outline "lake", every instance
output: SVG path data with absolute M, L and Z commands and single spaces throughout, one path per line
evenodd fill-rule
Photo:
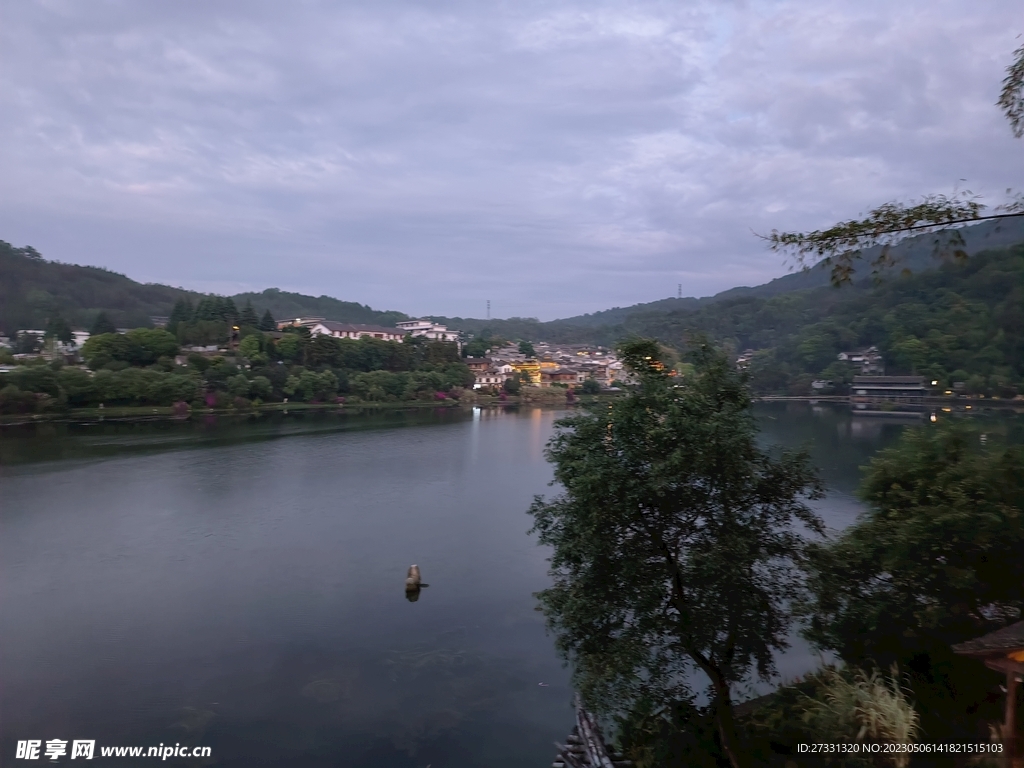
M 90 739 L 107 746 L 208 745 L 218 766 L 351 766 L 360 768 L 548 766 L 572 725 L 571 688 L 531 594 L 547 586 L 545 552 L 528 536 L 530 499 L 553 491 L 543 450 L 559 412 L 539 409 L 441 409 L 364 414 L 314 413 L 234 418 L 198 416 L 186 422 L 38 424 L 0 429 L 0 764 L 9 764 L 18 739 Z M 831 492 L 818 506 L 829 525 L 839 529 L 856 518 L 858 469 L 878 449 L 893 442 L 906 422 L 895 418 L 852 417 L 842 404 L 773 403 L 756 406 L 766 442 L 808 447 Z M 779 663 L 788 679 L 816 664 L 799 642 Z M 406 599 L 402 585 L 410 563 L 419 563 L 428 586 L 414 603 Z M 98 757 L 92 765 L 126 765 L 125 759 Z

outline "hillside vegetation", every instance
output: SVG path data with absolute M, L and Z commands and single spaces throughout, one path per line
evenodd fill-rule
M 100 313 L 105 313 L 115 326 L 125 328 L 151 326 L 151 317 L 169 317 L 177 301 L 184 300 L 197 305 L 207 294 L 158 284 L 143 284 L 105 268 L 70 264 L 47 260 L 32 247 L 17 247 L 0 240 L 0 333 L 12 335 L 19 330 L 45 328 L 52 317 L 63 317 L 72 327 L 91 328 Z M 343 301 L 327 296 L 313 297 L 272 288 L 259 293 L 244 293 L 230 297 L 239 309 L 250 302 L 255 311 L 262 315 L 268 309 L 274 317 L 318 316 L 337 321 L 391 326 L 408 317 L 399 311 L 377 311 L 356 302 Z
M 980 253 L 962 263 L 946 264 L 939 269 L 897 278 L 876 286 L 869 282 L 842 289 L 822 288 L 786 293 L 771 298 L 741 297 L 706 305 L 696 310 L 634 314 L 619 325 L 593 330 L 593 340 L 607 343 L 632 335 L 654 337 L 675 348 L 683 345 L 688 335 L 699 331 L 737 352 L 749 349 L 757 350 L 749 366 L 756 391 L 806 394 L 814 377 L 848 383 L 855 370 L 837 359 L 838 352 L 876 345 L 884 356 L 888 373 L 918 373 L 948 386 L 955 381 L 965 382 L 969 393 L 1010 396 L 1021 390 L 1024 382 L 1024 245 Z
M 824 270 L 794 274 L 755 288 L 737 288 L 706 299 L 675 299 L 590 315 L 586 325 L 560 320 L 543 323 L 531 318 L 492 320 L 435 317 L 473 336 L 610 345 L 634 335 L 656 338 L 678 349 L 694 331 L 705 334 L 736 353 L 754 349 L 749 369 L 757 392 L 807 394 L 814 379 L 832 380 L 840 393 L 856 371 L 836 358 L 839 352 L 875 345 L 883 353 L 889 373 L 917 373 L 947 385 L 963 381 L 969 393 L 1007 396 L 1024 390 L 1024 308 L 1024 245 L 992 249 L 934 268 L 929 239 L 919 238 L 905 246 L 904 264 L 916 270 L 911 275 L 891 275 L 879 285 L 867 278 L 839 290 L 828 286 Z M 53 316 L 61 316 L 73 326 L 88 327 L 102 311 L 119 327 L 149 326 L 151 315 L 171 316 L 180 301 L 199 307 L 215 298 L 169 286 L 142 284 L 108 270 L 47 261 L 31 248 L 17 248 L 0 241 L 0 331 L 11 334 L 22 328 L 43 328 Z M 396 311 L 378 311 L 359 303 L 269 289 L 230 297 L 239 311 L 250 306 L 257 316 L 269 310 L 274 317 L 319 316 L 338 321 L 392 325 L 408 316 Z M 988 224 L 972 228 L 965 236 L 969 251 L 979 244 L 1020 236 L 1016 229 Z M 217 339 L 180 338 L 181 342 L 212 343 Z M 779 293 L 780 286 L 812 285 Z

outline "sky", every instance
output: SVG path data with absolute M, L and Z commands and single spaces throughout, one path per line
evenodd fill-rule
M 822 228 L 885 202 L 968 189 L 994 204 L 1024 177 L 1024 142 L 1015 139 L 994 101 L 1024 25 L 1020 0 L 786 1 L 425 1 L 209 0 L 39 0 L 4 3 L 0 13 L 0 240 L 36 247 L 48 259 L 108 267 L 137 279 L 223 294 L 275 287 L 424 315 L 483 317 L 489 299 L 492 317 L 563 317 L 677 295 L 707 296 L 734 286 L 761 284 L 791 268 L 754 233 Z

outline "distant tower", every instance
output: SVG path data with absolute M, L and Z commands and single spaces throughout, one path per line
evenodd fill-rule
M 490 318 L 491 304 L 490 300 L 487 300 L 486 305 L 486 317 L 489 321 Z
M 681 299 L 682 289 L 682 283 L 678 284 L 677 294 L 677 298 Z

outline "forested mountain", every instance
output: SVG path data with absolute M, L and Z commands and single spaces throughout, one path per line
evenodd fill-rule
M 105 311 L 114 323 L 121 327 L 148 326 L 153 315 L 167 316 L 178 299 L 200 296 L 196 293 L 157 284 L 140 284 L 121 274 L 99 267 L 81 266 L 46 260 L 32 247 L 16 248 L 0 240 L 0 332 L 11 334 L 18 330 L 30 328 L 45 328 L 49 319 L 60 315 L 73 326 L 89 328 L 100 311 Z
M 244 306 L 248 300 L 260 315 L 268 309 L 276 319 L 303 317 L 320 317 L 341 322 L 372 324 L 392 326 L 401 321 L 409 319 L 409 315 L 396 311 L 379 311 L 355 302 L 349 302 L 323 295 L 316 297 L 271 288 L 259 293 L 243 293 L 232 297 L 238 307 Z
M 1008 395 L 1024 388 L 1024 245 L 978 252 L 977 243 L 1001 242 L 1011 237 L 1024 242 L 1024 224 L 1009 226 L 980 225 L 965 233 L 971 258 L 931 269 L 931 240 L 921 238 L 907 247 L 904 263 L 916 271 L 909 275 L 891 274 L 879 286 L 866 278 L 840 289 L 831 288 L 822 269 L 796 274 L 753 288 L 737 288 L 706 299 L 669 300 L 591 315 L 585 326 L 579 318 L 542 323 L 529 317 L 500 320 L 437 318 L 469 334 L 517 339 L 610 344 L 632 335 L 650 336 L 677 348 L 694 332 L 703 333 L 738 352 L 752 348 L 751 372 L 758 391 L 805 393 L 813 378 L 831 379 L 841 386 L 854 372 L 836 360 L 838 352 L 873 345 L 881 349 L 890 373 L 916 372 L 944 382 L 964 381 L 970 391 Z M 48 319 L 58 314 L 73 325 L 88 327 L 102 310 L 118 327 L 147 326 L 151 315 L 170 316 L 179 299 L 197 307 L 220 299 L 166 286 L 141 284 L 109 270 L 48 262 L 31 248 L 16 248 L 0 242 L 0 330 L 11 333 L 19 329 L 45 327 Z M 257 317 L 268 310 L 277 318 L 314 315 L 340 321 L 391 325 L 407 316 L 399 312 L 380 312 L 358 303 L 271 290 L 231 297 L 239 312 L 250 302 Z M 780 287 L 802 285 L 809 281 L 813 286 L 782 292 Z
M 151 325 L 151 316 L 168 317 L 179 299 L 198 304 L 206 294 L 158 284 L 142 284 L 123 275 L 100 267 L 82 266 L 47 260 L 32 247 L 19 248 L 0 240 L 0 333 L 10 335 L 19 330 L 45 328 L 51 318 L 61 316 L 73 327 L 89 328 L 102 311 L 118 327 L 142 327 Z M 269 289 L 260 293 L 244 293 L 231 297 L 239 310 L 250 300 L 255 311 L 261 315 L 268 309 L 275 318 L 318 316 L 337 321 L 389 325 L 408 318 L 404 313 L 392 311 L 376 311 L 365 305 L 324 296 L 315 297 Z
M 701 332 L 737 351 L 756 350 L 750 366 L 757 390 L 805 394 L 813 377 L 847 382 L 855 371 L 835 359 L 839 352 L 874 345 L 883 353 L 889 373 L 918 373 L 945 383 L 963 381 L 971 392 L 1010 395 L 1024 388 L 1024 244 L 975 254 L 965 262 L 946 264 L 937 269 L 891 279 L 877 286 L 868 281 L 840 289 L 826 287 L 792 292 L 768 298 L 745 296 L 714 302 L 690 311 L 636 313 L 619 325 L 590 329 L 590 341 L 608 343 L 631 335 L 652 336 L 671 346 L 681 346 L 689 334 Z
M 742 286 L 729 289 L 710 297 L 699 298 L 689 297 L 664 299 L 623 308 L 616 308 L 554 321 L 563 324 L 591 327 L 623 323 L 632 314 L 659 311 L 694 310 L 711 303 L 743 297 L 768 298 L 793 291 L 830 286 L 830 269 L 820 266 L 806 271 L 801 270 L 753 287 Z M 1024 218 L 987 222 L 960 230 L 964 240 L 964 251 L 973 254 L 988 249 L 1015 245 L 1024 241 Z M 935 257 L 936 235 L 923 235 L 903 240 L 889 251 L 898 264 L 895 273 L 905 268 L 915 273 L 937 268 L 943 261 Z M 868 266 L 881 250 L 876 247 L 864 251 L 859 262 Z M 866 266 L 860 272 L 868 273 L 871 269 Z

